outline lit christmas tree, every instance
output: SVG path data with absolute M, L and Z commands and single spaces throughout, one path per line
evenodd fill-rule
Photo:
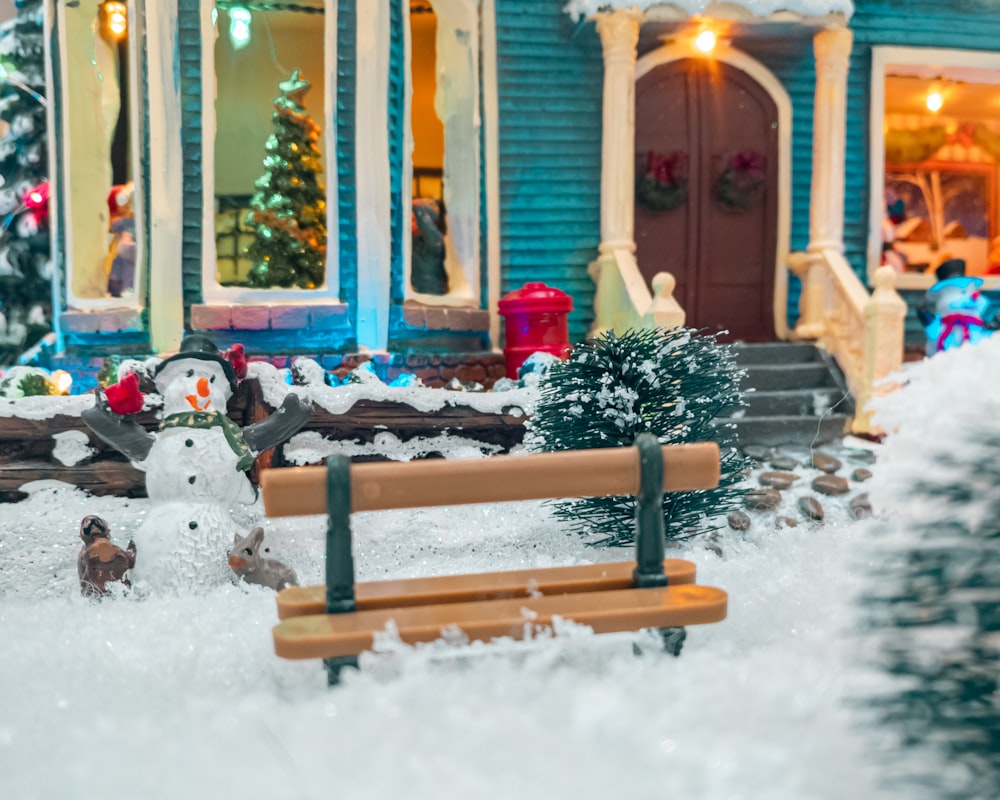
M 0 242 L 0 365 L 11 363 L 50 330 L 51 304 L 51 269 L 48 227 L 48 190 L 44 90 L 43 7 L 40 0 L 17 0 L 18 16 L 0 26 L 0 119 L 8 124 L 8 131 L 0 141 L 0 218 L 4 227 Z
M 528 427 L 530 447 L 546 451 L 631 446 L 639 433 L 652 432 L 663 445 L 717 440 L 721 450 L 721 479 L 717 489 L 664 494 L 663 504 L 667 540 L 683 540 L 712 530 L 708 517 L 717 517 L 739 506 L 744 490 L 738 486 L 749 461 L 736 449 L 734 427 L 713 423 L 725 411 L 740 406 L 739 380 L 742 375 L 731 348 L 688 328 L 631 330 L 619 337 L 612 332 L 576 346 L 567 361 L 554 363 L 542 382 L 540 398 Z M 571 522 L 581 534 L 605 536 L 600 545 L 625 546 L 634 543 L 636 502 L 634 497 L 602 497 L 560 501 L 555 507 L 556 515 Z
M 302 100 L 310 85 L 295 69 L 288 80 L 279 83 L 280 95 L 274 100 L 273 131 L 266 142 L 265 173 L 255 181 L 255 190 L 247 223 L 254 228 L 255 240 L 247 249 L 247 257 L 252 263 L 248 278 L 249 285 L 257 288 L 288 287 L 314 288 L 324 283 L 327 236 L 325 190 L 319 179 L 322 172 L 318 142 L 321 130 L 304 109 Z

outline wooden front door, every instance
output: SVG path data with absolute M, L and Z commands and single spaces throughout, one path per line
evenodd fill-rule
M 683 59 L 658 66 L 638 80 L 636 90 L 636 177 L 635 232 L 639 268 L 648 283 L 657 272 L 668 271 L 678 280 L 675 296 L 686 312 L 688 327 L 730 332 L 722 340 L 758 341 L 774 339 L 773 301 L 777 228 L 777 166 L 778 118 L 775 103 L 759 84 L 737 68 L 708 59 Z

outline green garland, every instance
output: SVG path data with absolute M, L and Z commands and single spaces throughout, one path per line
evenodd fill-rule
M 753 150 L 734 154 L 728 159 L 726 167 L 717 178 L 713 189 L 714 197 L 718 205 L 728 212 L 741 213 L 749 211 L 761 194 L 765 185 L 766 175 L 766 156 Z
M 640 173 L 636 181 L 636 201 L 641 207 L 654 212 L 667 212 L 678 208 L 686 203 L 688 195 L 687 158 L 685 153 L 677 151 L 667 154 L 650 151 L 646 155 L 645 169 Z

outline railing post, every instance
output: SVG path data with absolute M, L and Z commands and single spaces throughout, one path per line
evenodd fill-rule
M 676 284 L 676 278 L 669 272 L 658 272 L 652 279 L 653 294 L 652 303 L 643 318 L 643 327 L 659 327 L 670 328 L 685 326 L 686 314 L 673 295 Z
M 895 290 L 895 273 L 890 266 L 882 266 L 876 270 L 873 277 L 875 288 L 863 311 L 864 325 L 862 380 L 856 401 L 856 414 L 852 429 L 856 433 L 879 433 L 878 428 L 871 423 L 872 411 L 869 406 L 873 398 L 892 390 L 892 386 L 885 383 L 885 379 L 901 368 L 904 346 L 904 322 L 907 311 L 906 303 Z
M 829 281 L 822 262 L 822 254 L 817 252 L 804 253 L 798 252 L 789 255 L 789 269 L 800 279 L 802 286 L 799 302 L 800 315 L 796 325 L 794 334 L 796 339 L 822 339 L 825 333 L 829 290 Z
M 641 433 L 635 441 L 640 463 L 640 488 L 637 494 L 636 527 L 636 553 L 637 565 L 633 575 L 633 585 L 637 588 L 646 588 L 667 585 L 668 581 L 664 571 L 664 543 L 665 537 L 663 511 L 663 491 L 664 479 L 663 450 L 656 437 L 650 433 Z

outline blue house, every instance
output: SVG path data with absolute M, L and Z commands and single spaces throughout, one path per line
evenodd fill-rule
M 965 257 L 971 272 L 989 273 L 997 224 L 1000 106 L 991 105 L 1000 70 L 1000 3 L 981 1 L 681 0 L 665 3 L 582 0 L 299 0 L 295 3 L 218 0 L 132 0 L 123 6 L 127 30 L 108 33 L 109 0 L 49 6 L 56 254 L 62 297 L 58 333 L 68 361 L 122 352 L 169 352 L 188 330 L 209 332 L 222 345 L 241 340 L 253 354 L 322 354 L 328 367 L 362 351 L 378 354 L 385 365 L 448 356 L 452 365 L 492 365 L 504 342 L 497 301 L 526 282 L 542 281 L 571 295 L 570 340 L 604 329 L 678 319 L 743 340 L 819 339 L 841 358 L 861 355 L 866 303 L 877 295 L 889 330 L 903 316 L 894 287 L 919 295 L 933 282 L 932 270 L 947 255 Z M 277 86 L 295 68 L 310 82 L 305 111 L 319 124 L 326 192 L 326 270 L 323 282 L 303 288 L 247 286 L 248 204 L 262 169 Z M 113 294 L 107 284 L 110 189 L 133 183 L 135 273 L 130 286 Z M 905 256 L 905 272 L 875 280 L 886 242 Z M 886 199 L 904 198 L 904 218 L 887 223 Z M 902 340 L 882 332 L 880 348 L 901 352 Z M 928 94 L 944 97 L 938 111 L 926 108 Z

